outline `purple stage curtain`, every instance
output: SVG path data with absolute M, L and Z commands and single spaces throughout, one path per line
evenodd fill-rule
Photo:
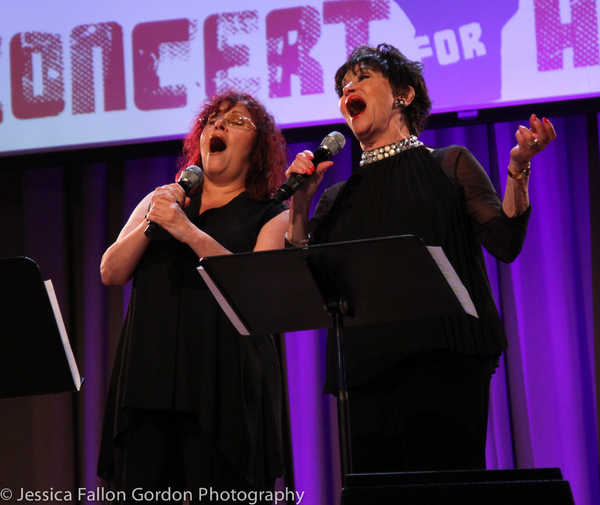
M 508 334 L 510 346 L 493 378 L 488 435 L 487 463 L 489 469 L 504 468 L 560 467 L 572 486 L 576 505 L 600 505 L 598 478 L 598 443 L 594 351 L 594 308 L 598 313 L 598 286 L 592 280 L 599 261 L 592 252 L 592 245 L 599 235 L 596 200 L 600 195 L 596 184 L 599 177 L 597 119 L 595 115 L 552 118 L 559 136 L 555 143 L 533 160 L 530 190 L 533 211 L 523 252 L 513 264 L 507 266 L 486 255 L 491 285 Z M 81 393 L 0 400 L 0 488 L 10 488 L 15 500 L 21 491 L 71 491 L 79 503 L 97 503 L 102 481 L 95 476 L 96 464 L 106 390 L 119 331 L 129 294 L 129 286 L 107 288 L 100 283 L 99 264 L 104 250 L 114 241 L 129 214 L 146 193 L 174 178 L 175 156 L 40 168 L 3 168 L 0 157 L 0 223 L 4 232 L 0 247 L 0 257 L 29 256 L 39 264 L 44 278 L 52 278 L 84 383 Z M 321 394 L 323 379 L 325 331 L 288 333 L 285 338 L 293 455 L 293 484 L 307 505 L 339 504 L 340 487 L 339 460 L 335 398 Z M 518 122 L 458 127 L 423 132 L 421 139 L 430 146 L 465 145 L 485 167 L 500 192 L 504 187 L 508 157 Z M 348 145 L 327 174 L 323 187 L 349 177 L 352 151 Z M 321 139 L 311 143 L 289 145 L 291 157 L 304 148 L 314 149 Z

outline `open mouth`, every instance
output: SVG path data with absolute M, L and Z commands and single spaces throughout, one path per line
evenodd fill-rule
M 349 98 L 349 99 L 346 103 L 346 107 L 351 118 L 354 119 L 360 115 L 364 111 L 366 107 L 366 103 L 358 97 L 354 96 Z
M 214 135 L 210 138 L 210 142 L 209 146 L 210 150 L 211 153 L 215 153 L 224 151 L 227 147 L 227 146 L 224 140 L 219 136 Z

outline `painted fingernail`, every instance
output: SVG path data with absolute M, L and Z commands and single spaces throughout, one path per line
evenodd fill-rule
M 537 121 L 537 118 L 535 114 L 532 114 L 531 119 L 535 121 L 536 119 Z
M 543 119 L 544 124 L 545 123 L 549 123 L 549 121 L 545 116 Z

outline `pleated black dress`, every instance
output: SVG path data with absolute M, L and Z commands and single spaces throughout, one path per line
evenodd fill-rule
M 315 243 L 327 243 L 408 234 L 419 236 L 427 246 L 441 246 L 470 294 L 480 318 L 465 315 L 429 318 L 397 323 L 345 328 L 347 380 L 349 388 L 368 380 L 404 358 L 425 350 L 448 349 L 460 353 L 498 358 L 508 344 L 491 292 L 481 248 L 481 243 L 495 257 L 506 262 L 513 261 L 521 250 L 526 233 L 530 209 L 521 216 L 509 218 L 503 213 L 501 202 L 483 168 L 466 148 L 455 146 L 433 150 L 420 146 L 355 169 L 348 181 L 335 185 L 323 194 L 311 222 Z M 328 348 L 328 362 L 325 392 L 334 392 L 336 383 L 333 347 Z
M 148 247 L 135 272 L 130 300 L 117 351 L 107 400 L 98 470 L 100 476 L 109 480 L 113 467 L 116 438 L 130 426 L 133 413 L 138 409 L 182 412 L 192 414 L 204 432 L 211 434 L 218 450 L 251 485 L 261 486 L 268 480 L 284 473 L 281 440 L 282 391 L 280 366 L 273 336 L 241 336 L 221 309 L 197 271 L 199 259 L 192 249 L 161 230 Z M 262 226 L 288 207 L 254 201 L 244 192 L 223 207 L 208 210 L 199 215 L 200 195 L 194 197 L 186 212 L 192 222 L 233 253 L 252 251 Z

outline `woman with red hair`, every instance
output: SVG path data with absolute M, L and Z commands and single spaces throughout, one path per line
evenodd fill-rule
M 147 492 L 190 491 L 185 497 L 198 501 L 200 490 L 237 491 L 236 501 L 260 503 L 260 491 L 273 491 L 275 478 L 284 473 L 281 438 L 281 381 L 278 357 L 273 335 L 241 337 L 217 303 L 196 270 L 199 257 L 282 248 L 288 219 L 287 206 L 271 203 L 270 198 L 280 184 L 287 161 L 285 142 L 271 115 L 251 96 L 231 91 L 205 102 L 184 145 L 177 178 L 188 165 L 199 165 L 205 174 L 201 185 L 187 196 L 177 182 L 158 188 L 139 203 L 114 244 L 104 254 L 101 265 L 102 281 L 107 285 L 122 285 L 134 277 L 130 302 L 121 334 L 108 395 L 98 473 L 107 480 L 118 501 L 134 500 L 133 490 Z M 152 240 L 144 233 L 150 221 L 161 227 Z

